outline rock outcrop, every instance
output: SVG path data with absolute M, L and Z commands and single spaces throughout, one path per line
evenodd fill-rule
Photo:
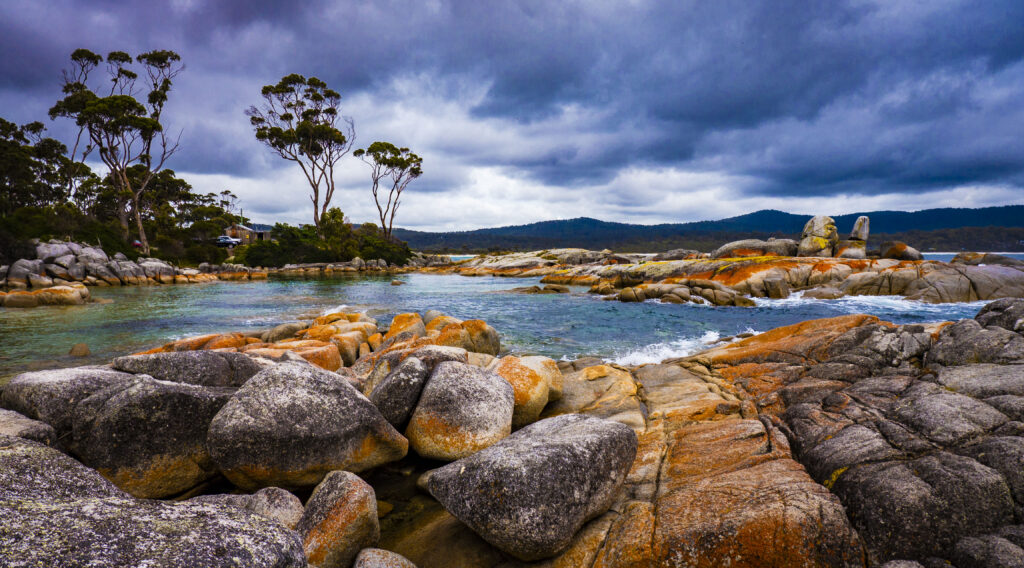
M 12 263 L 0 278 L 0 288 L 19 289 L 32 288 L 31 295 L 15 293 L 0 297 L 0 305 L 7 307 L 33 307 L 41 305 L 75 305 L 89 302 L 89 291 L 79 289 L 80 286 L 110 286 L 197 283 L 221 280 L 254 280 L 267 278 L 267 272 L 238 265 L 201 265 L 201 269 L 181 269 L 157 258 L 141 257 L 134 261 L 119 253 L 110 258 L 102 249 L 77 243 L 53 240 L 36 245 L 36 258 L 20 259 Z
M 94 393 L 77 404 L 72 413 L 73 437 L 72 450 L 87 465 L 95 469 L 122 489 L 136 497 L 145 498 L 162 498 L 182 492 L 215 475 L 217 471 L 206 448 L 207 429 L 211 421 L 233 394 L 233 389 L 211 388 L 156 380 L 146 375 L 137 375 L 128 380 L 114 384 Z
M 290 492 L 280 488 L 268 487 L 251 494 L 222 494 L 204 495 L 190 499 L 189 502 L 223 504 L 246 510 L 266 518 L 277 522 L 283 526 L 294 530 L 304 514 L 304 508 L 300 499 Z
M 832 257 L 834 248 L 838 242 L 838 232 L 834 220 L 827 216 L 815 216 L 804 225 L 796 256 L 825 257 Z
M 977 315 L 987 328 L 974 319 L 932 328 L 916 325 L 895 326 L 859 315 L 792 326 L 700 354 L 727 383 L 755 402 L 763 417 L 782 430 L 793 445 L 795 455 L 813 477 L 838 496 L 865 544 L 872 564 L 912 560 L 928 565 L 978 566 L 1024 554 L 1024 549 L 1001 536 L 1016 529 L 1024 506 L 1024 430 L 1020 421 L 1024 416 L 1024 336 L 1014 331 L 1017 312 L 1024 311 L 1024 300 L 1002 300 Z
M 205 351 L 185 351 L 181 352 L 158 353 L 114 358 L 111 364 L 114 369 L 134 373 L 147 374 L 159 380 L 213 387 L 239 387 L 255 374 L 263 368 L 251 358 L 240 353 Z
M 710 254 L 711 259 L 773 256 L 793 257 L 797 255 L 798 243 L 790 239 L 772 239 L 766 241 L 757 239 L 749 239 L 731 242 L 721 246 Z

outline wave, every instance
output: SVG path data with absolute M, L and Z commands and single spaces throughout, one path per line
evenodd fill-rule
M 848 314 L 869 313 L 881 316 L 888 314 L 912 314 L 920 316 L 934 316 L 941 320 L 949 320 L 950 316 L 973 317 L 988 301 L 936 304 L 907 299 L 901 296 L 845 296 L 841 298 L 825 300 L 803 297 L 804 291 L 799 291 L 784 299 L 752 298 L 758 307 L 769 308 L 787 308 L 820 305 L 827 306 Z
M 659 363 L 666 359 L 688 356 L 705 349 L 720 339 L 721 335 L 718 331 L 707 331 L 700 337 L 681 338 L 670 342 L 657 343 L 643 346 L 633 350 L 618 354 L 608 359 L 611 362 L 626 366 L 634 366 L 653 363 Z
M 341 304 L 333 308 L 328 308 L 323 311 L 321 315 L 325 316 L 330 314 L 347 311 L 345 310 L 351 306 L 345 304 Z

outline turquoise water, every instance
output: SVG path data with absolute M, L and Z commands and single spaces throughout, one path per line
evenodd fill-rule
M 972 317 L 985 303 L 932 305 L 909 302 L 897 297 L 856 297 L 830 301 L 793 298 L 785 300 L 759 300 L 756 308 L 742 308 L 660 304 L 654 301 L 637 304 L 604 301 L 576 287 L 571 295 L 525 295 L 506 292 L 511 288 L 537 284 L 538 279 L 411 274 L 399 276 L 407 285 L 391 286 L 392 276 L 307 279 L 272 279 L 268 281 L 92 289 L 94 297 L 112 302 L 87 305 L 0 310 L 0 378 L 23 370 L 106 362 L 112 357 L 153 347 L 181 337 L 216 332 L 255 330 L 340 309 L 366 311 L 385 325 L 395 313 L 436 309 L 463 319 L 484 319 L 500 332 L 503 346 L 512 352 L 541 354 L 557 358 L 596 355 L 626 364 L 638 364 L 691 353 L 719 338 L 749 331 L 763 331 L 809 319 L 854 313 L 869 313 L 897 323 L 931 322 Z M 74 360 L 66 355 L 72 344 L 86 342 L 93 356 Z

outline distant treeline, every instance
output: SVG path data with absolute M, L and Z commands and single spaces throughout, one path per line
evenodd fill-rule
M 541 222 L 527 225 L 459 232 L 433 233 L 395 229 L 395 236 L 408 242 L 412 249 L 436 252 L 482 252 L 498 250 L 537 250 L 562 247 L 578 247 L 592 249 L 610 249 L 623 252 L 643 252 L 687 248 L 708 252 L 729 241 L 750 238 L 765 239 L 771 237 L 798 239 L 803 226 L 810 217 L 771 210 L 766 210 L 728 219 L 681 224 L 639 225 L 607 222 L 589 218 Z M 874 212 L 835 216 L 841 237 L 846 237 L 858 215 L 868 215 L 871 220 L 871 244 L 878 245 L 884 240 L 902 240 L 921 250 L 950 250 L 1024 251 L 1024 205 L 974 209 L 937 209 L 914 212 Z

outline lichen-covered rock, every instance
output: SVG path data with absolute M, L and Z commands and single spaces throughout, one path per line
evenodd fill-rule
M 991 302 L 981 309 L 974 319 L 983 327 L 994 326 L 1017 332 L 1024 332 L 1024 299 L 1018 298 L 1003 298 Z
M 294 530 L 304 513 L 304 508 L 300 499 L 289 491 L 275 487 L 266 487 L 252 494 L 225 494 L 205 495 L 189 499 L 189 502 L 224 504 L 247 510 L 266 518 L 273 520 L 286 527 Z
M 468 320 L 461 323 L 461 327 L 467 331 L 469 335 L 472 348 L 467 350 L 497 356 L 501 350 L 499 333 L 492 327 L 482 320 Z
M 238 387 L 263 368 L 251 358 L 240 353 L 205 351 L 182 351 L 180 352 L 158 353 L 114 358 L 112 362 L 113 368 L 127 372 L 148 374 L 159 380 L 214 387 Z
M 839 240 L 835 246 L 834 251 L 834 256 L 838 258 L 857 259 L 863 259 L 867 258 L 866 245 L 865 241 L 853 240 Z
M 950 550 L 962 534 L 978 534 L 1005 524 L 1013 519 L 1013 504 L 1007 484 L 997 472 L 969 458 L 941 452 L 909 461 L 891 461 L 863 464 L 852 467 L 840 475 L 832 488 L 844 503 L 851 520 L 875 558 L 924 558 L 941 555 Z
M 880 246 L 881 258 L 901 260 L 919 261 L 924 258 L 918 250 L 900 241 L 886 241 Z
M 223 474 L 238 486 L 247 489 L 271 486 L 288 488 L 315 486 L 331 471 L 345 469 L 357 472 L 399 459 L 407 453 L 408 443 L 384 418 L 372 403 L 366 398 L 343 376 L 302 363 L 290 362 L 276 365 L 258 373 L 242 386 L 214 418 L 209 427 L 208 447 L 215 462 Z
M 73 410 L 78 403 L 95 393 L 111 385 L 131 380 L 133 375 L 103 367 L 88 366 L 82 367 L 29 372 L 18 375 L 5 385 L 0 400 L 2 406 L 20 413 L 28 417 L 42 421 L 53 427 L 58 437 L 63 437 L 71 433 Z
M 756 239 L 746 239 L 728 243 L 715 250 L 710 255 L 712 259 L 772 256 L 791 257 L 797 255 L 798 243 L 790 239 L 771 239 L 767 241 Z
M 410 356 L 403 361 L 375 387 L 369 398 L 389 423 L 400 431 L 404 430 L 419 400 L 420 395 L 430 373 L 430 369 L 419 359 L 414 356 Z
M 392 321 L 388 331 L 384 336 L 385 343 L 390 340 L 400 341 L 406 339 L 413 339 L 426 335 L 426 330 L 425 325 L 420 315 L 416 313 L 403 313 L 395 316 Z
M 1024 361 L 1024 336 L 996 326 L 984 328 L 975 320 L 962 320 L 942 329 L 937 340 L 928 353 L 927 362 L 932 364 L 947 365 L 960 365 L 976 363 L 987 363 L 1006 364 Z
M 351 568 L 416 568 L 416 565 L 404 557 L 397 553 L 377 548 L 365 548 L 359 552 Z
M 287 339 L 295 337 L 297 333 L 309 327 L 308 324 L 300 322 L 287 322 L 279 325 L 264 333 L 261 338 L 264 342 L 271 343 L 275 343 Z
M 869 217 L 865 216 L 859 216 L 856 220 L 849 236 L 849 240 L 867 241 L 869 236 L 869 228 L 870 224 Z
M 443 460 L 456 460 L 470 455 L 496 443 L 510 433 L 514 406 L 514 390 L 508 382 L 492 372 L 462 363 L 445 361 L 437 365 L 422 391 L 419 402 L 409 422 L 406 432 L 410 445 L 420 456 Z
M 159 498 L 177 494 L 217 474 L 206 448 L 207 427 L 213 418 L 233 394 L 233 389 L 203 387 L 157 380 L 145 375 L 138 375 L 127 381 L 112 385 L 91 395 L 76 406 L 73 413 L 73 450 L 84 462 L 125 491 L 139 498 Z
M 44 422 L 31 419 L 17 412 L 10 410 L 0 409 L 0 436 L 15 436 L 35 441 L 47 445 L 53 445 L 56 440 L 56 434 L 53 428 Z
M 313 492 L 307 503 L 305 512 L 295 529 L 303 540 L 306 555 L 310 564 L 320 568 L 348 568 L 361 550 L 376 544 L 380 537 L 376 498 L 373 488 L 356 475 L 345 471 L 334 471 L 325 477 Z
M 430 492 L 455 516 L 496 547 L 523 560 L 535 560 L 555 555 L 565 549 L 584 523 L 606 511 L 616 497 L 637 452 L 637 436 L 631 429 L 618 423 L 580 415 L 566 415 L 540 421 L 524 428 L 490 448 L 430 472 L 425 483 Z
M 801 240 L 798 247 L 797 255 L 813 257 L 817 256 L 828 257 L 833 256 L 833 249 L 838 241 L 838 232 L 833 218 L 826 216 L 815 216 L 806 223 L 801 235 Z
M 176 568 L 180 566 L 298 568 L 307 566 L 298 535 L 272 521 L 234 507 L 196 503 L 167 503 L 159 501 L 133 499 L 95 472 L 56 450 L 23 439 L 0 437 L 0 563 L 11 568 L 46 566 L 78 567 L 95 566 L 144 566 L 156 568 Z
M 554 361 L 543 357 L 523 357 L 507 356 L 498 360 L 492 367 L 493 371 L 513 386 L 515 403 L 512 424 L 513 428 L 518 428 L 536 421 L 551 398 L 552 388 L 554 382 L 555 399 L 560 398 L 562 387 L 562 375 Z

